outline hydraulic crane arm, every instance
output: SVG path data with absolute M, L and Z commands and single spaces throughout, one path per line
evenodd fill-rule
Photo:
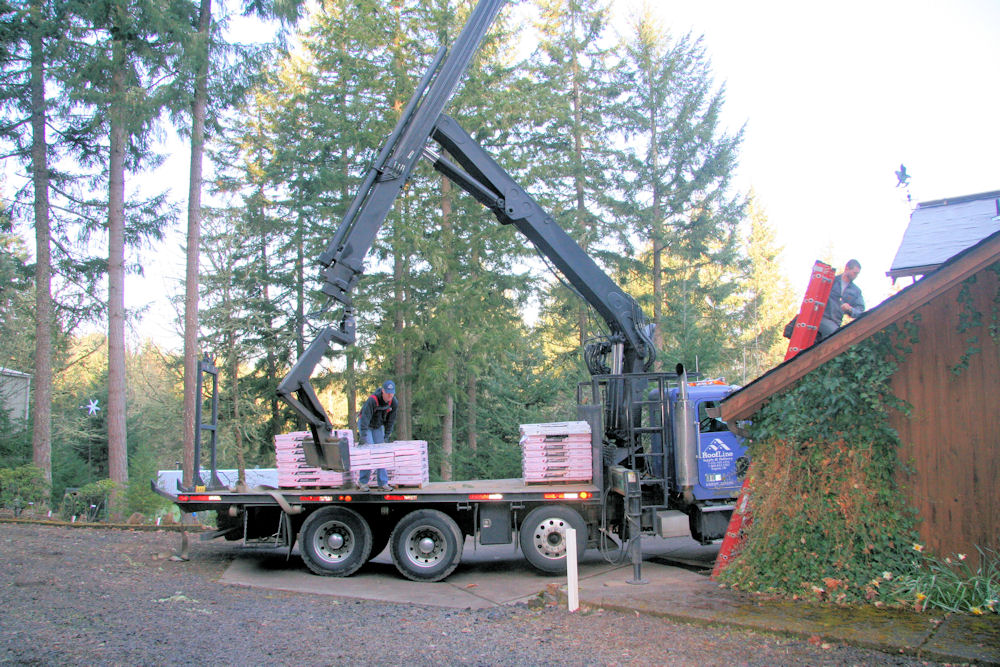
M 457 165 L 427 150 L 435 168 L 490 209 L 501 223 L 513 225 L 536 246 L 540 252 L 558 268 L 577 292 L 599 313 L 611 330 L 612 344 L 621 344 L 620 353 L 608 350 L 612 363 L 603 373 L 636 373 L 648 370 L 655 358 L 655 349 L 651 340 L 652 328 L 638 304 L 617 285 L 575 241 L 486 152 L 453 118 L 441 114 L 431 137 L 457 161 Z M 589 368 L 593 374 L 598 374 L 599 369 Z
M 637 303 L 620 289 L 579 245 L 452 119 L 442 112 L 482 39 L 506 0 L 480 0 L 446 58 L 443 48 L 436 55 L 373 164 L 331 242 L 320 257 L 323 293 L 343 306 L 338 323 L 325 326 L 278 387 L 278 394 L 306 420 L 313 435 L 313 444 L 304 443 L 307 461 L 314 466 L 343 471 L 350 470 L 347 448 L 333 438 L 333 426 L 310 384 L 310 376 L 332 341 L 344 346 L 355 343 L 355 318 L 351 294 L 363 271 L 363 262 L 393 204 L 422 155 L 431 160 L 437 170 L 490 209 L 503 224 L 513 224 L 562 272 L 568 281 L 601 316 L 611 329 L 611 337 L 586 353 L 590 373 L 634 373 L 649 369 L 655 357 L 651 327 Z M 456 160 L 457 164 L 426 148 L 432 138 Z

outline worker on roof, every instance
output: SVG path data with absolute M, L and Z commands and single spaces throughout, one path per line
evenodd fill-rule
M 370 395 L 363 405 L 358 421 L 361 445 L 381 444 L 390 440 L 392 435 L 398 408 L 398 403 L 394 396 L 395 392 L 395 383 L 391 380 L 386 380 L 381 387 Z M 385 491 L 393 490 L 389 484 L 387 471 L 383 468 L 378 468 L 376 472 L 377 489 Z M 368 491 L 371 470 L 360 470 L 359 483 L 362 491 Z
M 860 316 L 865 310 L 865 306 L 862 293 L 855 281 L 861 269 L 860 263 L 855 259 L 851 259 L 847 263 L 843 272 L 835 277 L 818 330 L 817 342 L 831 335 L 840 328 L 845 314 L 853 318 Z

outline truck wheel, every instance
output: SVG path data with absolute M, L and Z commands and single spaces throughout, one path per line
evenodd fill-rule
M 299 539 L 300 550 L 304 562 L 311 571 L 319 575 L 345 577 L 351 575 L 367 561 L 372 545 L 372 534 L 367 522 L 353 510 L 341 507 L 326 507 L 313 512 L 303 523 Z
M 536 508 L 529 513 L 522 522 L 519 533 L 519 541 L 521 549 L 529 563 L 537 569 L 545 573 L 558 573 L 566 571 L 566 556 L 567 550 L 566 529 L 571 527 L 577 530 L 577 555 L 582 555 L 586 547 L 587 539 L 587 526 L 578 512 L 569 507 L 561 505 L 544 505 Z
M 400 573 L 411 580 L 428 582 L 442 580 L 456 568 L 461 558 L 464 544 L 464 536 L 455 521 L 446 514 L 437 510 L 425 509 L 414 511 L 402 518 L 394 530 L 389 540 L 392 559 Z

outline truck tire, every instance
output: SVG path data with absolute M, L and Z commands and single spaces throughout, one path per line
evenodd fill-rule
M 560 573 L 566 571 L 566 556 L 567 552 L 566 529 L 570 527 L 576 529 L 577 552 L 578 556 L 583 554 L 587 543 L 587 525 L 577 511 L 564 505 L 543 505 L 532 510 L 524 519 L 519 530 L 519 541 L 522 552 L 532 566 L 544 573 Z
M 304 562 L 311 571 L 319 575 L 345 577 L 351 575 L 367 561 L 372 545 L 372 534 L 367 522 L 355 511 L 342 507 L 325 507 L 310 514 L 303 524 L 299 537 L 299 547 Z
M 461 558 L 464 544 L 464 536 L 455 521 L 445 513 L 430 509 L 415 510 L 402 518 L 393 531 L 389 541 L 393 561 L 400 573 L 411 580 L 428 582 L 439 581 L 448 576 L 457 566 Z

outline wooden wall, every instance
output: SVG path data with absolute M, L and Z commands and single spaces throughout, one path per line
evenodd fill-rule
M 1000 348 L 990 335 L 998 277 L 990 269 L 979 272 L 971 289 L 975 309 L 982 314 L 982 325 L 959 334 L 958 329 L 963 306 L 958 302 L 959 285 L 940 295 L 920 308 L 919 340 L 892 380 L 894 393 L 914 406 L 910 417 L 894 416 L 893 421 L 903 444 L 899 458 L 915 469 L 903 479 L 909 502 L 919 511 L 921 539 L 941 558 L 956 553 L 976 554 L 974 545 L 996 549 L 1000 546 L 1000 375 Z M 956 376 L 952 370 L 969 346 L 967 337 L 977 335 L 980 352 L 971 357 L 968 368 Z

